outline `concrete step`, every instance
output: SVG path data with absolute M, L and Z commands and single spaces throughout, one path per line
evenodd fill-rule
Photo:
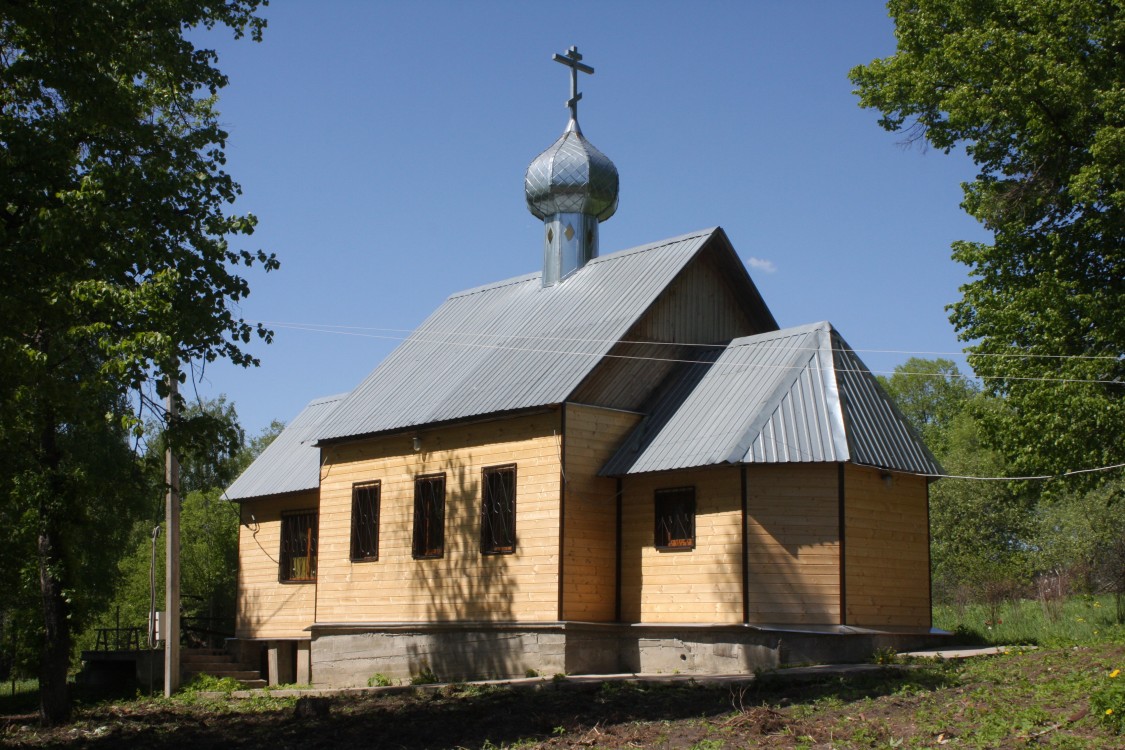
M 189 656 L 182 656 L 181 663 L 186 666 L 189 665 L 218 665 L 233 664 L 237 663 L 236 659 L 232 656 L 228 655 L 223 656 L 217 655 L 191 655 Z
M 200 674 L 204 674 L 218 678 L 231 678 L 243 682 L 256 680 L 260 680 L 261 676 L 257 670 L 245 669 L 229 669 L 225 670 L 208 670 L 204 671 L 184 670 L 183 675 L 185 680 Z

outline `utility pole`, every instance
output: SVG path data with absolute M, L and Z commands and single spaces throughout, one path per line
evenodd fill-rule
M 179 463 L 169 439 L 166 451 L 166 482 L 168 487 L 165 518 L 166 526 L 166 572 L 164 677 L 164 694 L 169 697 L 179 688 L 181 677 L 180 651 L 180 512 Z M 169 428 L 173 425 L 177 412 L 177 401 L 178 385 L 177 372 L 168 376 L 167 414 Z

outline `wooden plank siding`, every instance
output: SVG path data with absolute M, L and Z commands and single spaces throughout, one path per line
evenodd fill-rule
M 931 621 L 928 533 L 927 486 L 924 478 L 898 474 L 891 475 L 890 486 L 882 479 L 883 472 L 877 469 L 848 465 L 845 472 L 845 557 L 847 624 L 874 627 L 930 627 Z
M 839 507 L 838 464 L 751 465 L 747 467 L 748 599 L 750 622 L 760 624 L 840 624 Z
M 419 432 L 422 450 L 413 452 L 411 433 L 324 448 L 322 471 L 317 621 L 323 623 L 482 621 L 554 621 L 558 614 L 558 550 L 560 483 L 560 412 L 553 412 Z M 481 478 L 484 467 L 516 465 L 516 550 L 513 554 L 482 555 L 480 549 Z M 438 559 L 414 559 L 412 553 L 415 476 L 445 473 L 444 555 Z M 375 480 L 381 481 L 378 561 L 350 562 L 352 485 Z
M 281 544 L 281 517 L 285 511 L 316 510 L 318 502 L 317 491 L 313 491 L 270 497 L 240 503 L 239 556 L 236 589 L 236 636 L 240 638 L 310 638 L 306 628 L 314 623 L 315 583 L 279 583 L 279 563 Z
M 612 622 L 616 615 L 616 480 L 597 476 L 598 471 L 643 416 L 636 413 L 570 403 L 565 406 L 565 454 L 564 553 L 561 619 L 597 622 Z
M 622 583 L 622 620 L 643 623 L 733 624 L 742 622 L 741 549 L 741 486 L 739 468 L 734 466 L 630 476 L 623 478 Z M 694 486 L 696 499 L 695 548 L 667 552 L 654 547 L 655 490 Z
M 700 344 L 724 345 L 735 338 L 762 332 L 765 325 L 753 320 L 749 311 L 724 274 L 717 248 L 711 247 L 704 250 L 683 269 L 645 313 L 610 351 L 609 355 L 574 392 L 572 401 L 630 410 L 642 410 L 653 392 L 677 366 L 679 361 L 697 359 Z

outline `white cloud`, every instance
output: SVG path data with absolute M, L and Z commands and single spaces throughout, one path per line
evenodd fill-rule
M 776 266 L 772 261 L 765 259 L 761 259 L 754 257 L 750 257 L 748 261 L 751 268 L 762 271 L 766 273 L 773 273 L 777 270 Z

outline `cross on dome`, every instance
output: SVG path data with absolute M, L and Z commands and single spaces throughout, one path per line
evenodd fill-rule
M 576 46 L 571 46 L 565 56 L 557 53 L 553 55 L 553 60 L 563 64 L 571 69 L 571 79 L 570 98 L 567 104 L 571 111 L 571 120 L 577 123 L 577 105 L 582 96 L 577 90 L 578 84 L 578 71 L 593 75 L 594 68 L 579 62 L 584 58 L 578 51 Z

